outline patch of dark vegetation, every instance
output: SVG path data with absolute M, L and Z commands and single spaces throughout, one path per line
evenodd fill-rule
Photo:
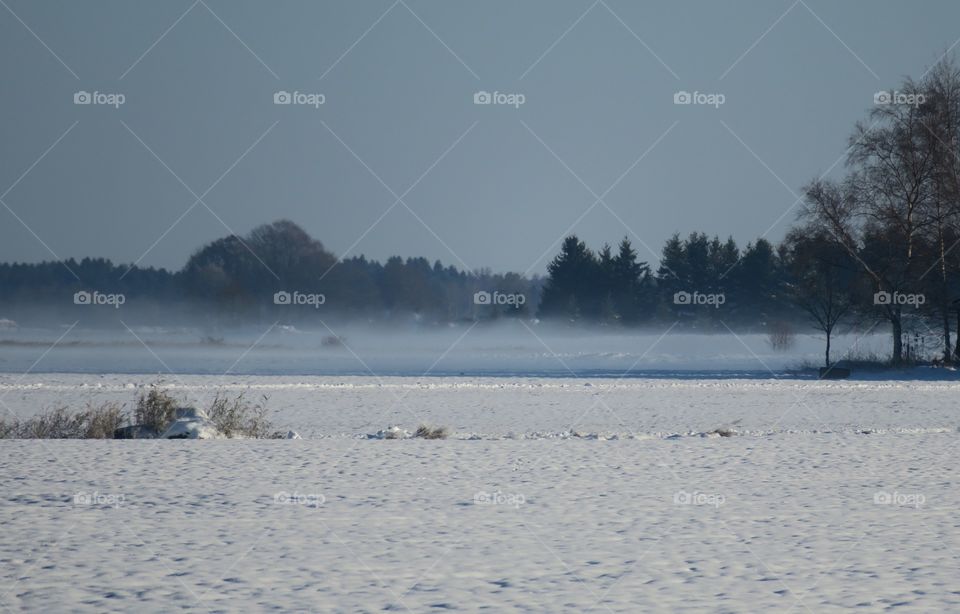
M 268 417 L 267 396 L 255 403 L 246 399 L 246 392 L 232 397 L 218 391 L 207 412 L 189 407 L 162 388 L 153 387 L 138 395 L 131 412 L 126 411 L 124 406 L 115 402 L 106 402 L 99 405 L 88 404 L 82 411 L 72 411 L 64 406 L 58 406 L 26 419 L 15 418 L 11 420 L 0 418 L 0 439 L 149 439 L 161 437 L 176 422 L 195 420 L 209 427 L 211 432 L 226 438 L 283 438 L 283 434 L 275 431 Z
M 445 439 L 449 437 L 449 430 L 445 427 L 433 427 L 426 425 L 420 425 L 414 433 L 414 438 L 433 439 Z
M 241 393 L 235 397 L 230 397 L 218 392 L 213 401 L 207 413 L 212 424 L 220 433 L 227 437 L 266 438 L 279 438 L 273 430 L 273 426 L 267 417 L 268 413 L 267 402 L 269 398 L 263 395 L 258 403 L 253 403 L 245 399 L 245 393 Z

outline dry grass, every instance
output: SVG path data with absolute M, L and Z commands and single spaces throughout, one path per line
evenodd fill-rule
M 71 414 L 65 407 L 59 407 L 18 423 L 18 438 L 27 439 L 80 439 L 86 431 L 82 414 Z
M 158 433 L 165 431 L 175 418 L 175 411 L 179 405 L 178 401 L 162 389 L 153 388 L 146 394 L 141 393 L 137 400 L 132 423 L 147 427 Z
M 64 407 L 58 407 L 25 420 L 0 421 L 0 438 L 9 439 L 108 439 L 113 438 L 115 430 L 123 424 L 125 417 L 122 407 L 118 404 L 109 402 L 98 406 L 88 405 L 86 410 L 74 414 Z
M 132 416 L 119 403 L 107 402 L 98 406 L 88 405 L 83 411 L 73 412 L 62 405 L 27 419 L 0 419 L 0 439 L 113 439 L 116 431 L 125 425 L 145 427 L 156 433 L 163 433 L 173 422 L 180 403 L 163 389 L 153 388 L 146 393 L 141 393 L 137 398 Z M 284 436 L 274 431 L 273 426 L 268 418 L 267 397 L 263 397 L 259 403 L 247 402 L 244 392 L 234 397 L 218 392 L 207 411 L 210 423 L 226 437 L 273 438 Z
M 707 432 L 708 435 L 711 434 L 719 435 L 721 437 L 733 437 L 738 433 L 732 429 L 724 427 L 721 427 Z
M 108 402 L 96 407 L 88 405 L 86 411 L 81 414 L 85 424 L 84 439 L 112 439 L 116 430 L 122 426 L 126 418 L 125 412 L 119 403 Z
M 449 437 L 449 430 L 445 427 L 431 427 L 427 425 L 420 425 L 414 433 L 414 438 L 433 439 L 445 439 Z
M 268 397 L 263 396 L 258 404 L 246 400 L 244 392 L 235 397 L 230 397 L 218 392 L 207 413 L 213 426 L 226 437 L 270 438 L 274 436 L 273 426 L 267 417 L 268 411 L 267 405 Z

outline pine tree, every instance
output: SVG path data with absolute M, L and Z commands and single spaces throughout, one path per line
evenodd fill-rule
M 613 295 L 615 307 L 623 322 L 630 324 L 640 321 L 648 311 L 651 306 L 649 300 L 652 294 L 652 287 L 649 268 L 645 262 L 638 262 L 637 255 L 628 238 L 624 237 L 619 246 L 618 253 L 614 260 L 614 270 L 615 290 Z
M 540 314 L 544 317 L 561 317 L 571 320 L 582 318 L 595 318 L 599 311 L 599 300 L 595 293 L 599 266 L 595 256 L 577 236 L 571 235 L 564 240 L 560 253 L 548 266 L 548 277 L 543 290 L 540 306 Z

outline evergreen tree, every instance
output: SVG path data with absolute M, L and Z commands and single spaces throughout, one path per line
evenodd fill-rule
M 600 322 L 607 324 L 615 324 L 621 321 L 622 313 L 614 298 L 618 290 L 618 280 L 616 276 L 615 260 L 609 244 L 604 244 L 598 256 L 597 267 L 596 292 L 599 303 L 597 316 Z
M 599 266 L 596 258 L 583 242 L 572 234 L 563 241 L 560 254 L 548 265 L 548 276 L 543 291 L 540 304 L 540 314 L 544 317 L 559 317 L 574 321 L 584 318 L 591 319 L 598 315 L 600 301 L 595 293 Z
M 623 322 L 629 324 L 635 324 L 647 316 L 652 306 L 653 291 L 649 268 L 646 262 L 638 262 L 637 255 L 628 238 L 624 237 L 619 246 L 617 255 L 614 259 L 613 265 L 615 285 L 613 296 L 615 307 Z

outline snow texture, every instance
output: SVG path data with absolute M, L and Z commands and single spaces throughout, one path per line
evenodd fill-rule
M 366 611 L 668 611 L 952 611 L 960 610 L 958 536 L 957 384 L 946 382 L 844 382 L 728 380 L 581 380 L 577 379 L 185 377 L 164 382 L 198 408 L 222 386 L 270 394 L 277 425 L 304 433 L 303 440 L 246 440 L 2 441 L 0 460 L 0 604 L 13 611 Z M 59 400 L 75 405 L 103 400 L 131 401 L 137 391 L 157 378 L 124 376 L 32 375 L 0 377 L 0 393 L 12 410 L 25 415 Z M 442 441 L 366 439 L 389 424 L 407 432 L 422 423 L 450 426 L 455 437 Z

